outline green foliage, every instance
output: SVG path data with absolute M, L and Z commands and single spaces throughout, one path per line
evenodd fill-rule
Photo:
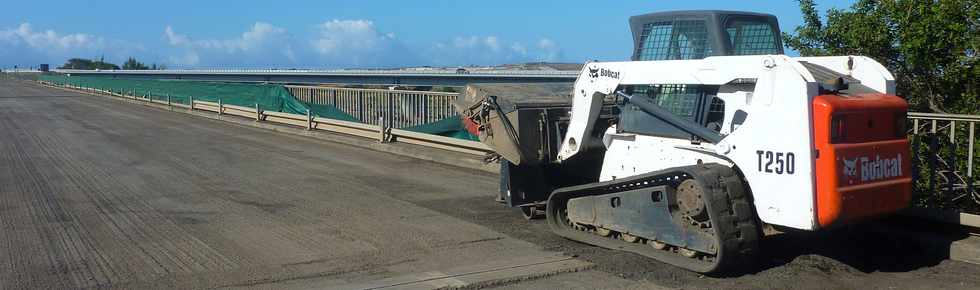
M 875 59 L 882 63 L 895 75 L 899 95 L 908 98 L 913 111 L 926 111 L 971 114 L 980 114 L 980 69 L 977 65 L 980 58 L 980 2 L 973 0 L 896 0 L 892 1 L 860 0 L 845 10 L 833 9 L 827 10 L 825 22 L 821 20 L 813 0 L 799 0 L 804 23 L 796 28 L 794 33 L 784 33 L 784 41 L 787 46 L 797 50 L 804 56 L 837 55 L 864 55 Z
M 119 69 L 119 66 L 114 64 L 105 62 L 102 60 L 93 60 L 77 58 L 71 58 L 63 65 L 58 69 L 72 69 L 89 70 L 93 70 L 97 69 L 104 70 Z
M 123 66 L 123 69 L 128 70 L 145 70 L 150 69 L 149 67 L 133 58 L 134 57 L 129 57 Z

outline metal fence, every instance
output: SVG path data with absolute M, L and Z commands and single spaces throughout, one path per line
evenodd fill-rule
M 454 93 L 396 90 L 366 89 L 302 86 L 286 86 L 293 96 L 304 102 L 320 105 L 328 105 L 333 106 L 367 124 L 376 125 L 383 119 L 387 127 L 402 128 L 426 124 L 452 117 L 457 116 L 457 112 L 453 103 L 460 94 Z
M 980 211 L 980 182 L 976 177 L 980 168 L 980 164 L 977 152 L 980 147 L 980 135 L 977 131 L 980 126 L 980 115 L 965 115 L 918 113 L 909 112 L 908 117 L 911 124 L 909 131 L 913 155 L 913 176 L 916 181 L 915 188 L 919 205 L 963 210 L 976 213 Z
M 385 70 L 345 69 L 336 70 L 314 69 L 225 69 L 176 69 L 154 70 L 91 70 L 69 69 L 54 69 L 53 72 L 79 74 L 248 74 L 261 73 L 284 74 L 320 74 L 343 75 L 413 75 L 434 76 L 445 75 L 454 76 L 465 75 L 498 76 L 506 77 L 517 76 L 567 77 L 573 80 L 581 73 L 577 70 L 532 70 L 510 69 L 466 69 L 462 71 L 455 69 L 424 69 L 420 70 L 402 69 Z

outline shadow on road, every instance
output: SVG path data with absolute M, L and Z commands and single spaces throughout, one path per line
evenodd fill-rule
M 934 266 L 949 258 L 951 242 L 968 237 L 968 234 L 958 229 L 943 225 L 905 218 L 897 217 L 820 232 L 790 232 L 767 237 L 762 242 L 762 250 L 754 273 L 777 267 L 781 267 L 791 262 L 807 264 L 825 272 L 835 272 L 837 267 L 848 266 L 865 273 L 878 272 L 906 272 L 926 267 Z M 805 261 L 795 261 L 800 257 L 810 255 L 819 256 Z M 820 258 L 821 257 L 840 262 L 834 263 Z

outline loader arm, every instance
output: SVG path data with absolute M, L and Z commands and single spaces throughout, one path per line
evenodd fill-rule
M 612 94 L 619 85 L 621 79 L 620 71 L 610 69 L 599 63 L 592 62 L 585 65 L 575 83 L 573 89 L 573 95 L 571 117 L 558 157 L 559 162 L 565 161 L 574 156 L 587 144 L 597 141 L 591 134 L 602 107 L 603 101 L 606 96 Z

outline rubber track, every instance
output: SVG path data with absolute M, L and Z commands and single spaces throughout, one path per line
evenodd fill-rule
M 683 268 L 702 273 L 725 273 L 752 262 L 758 250 L 759 228 L 755 218 L 754 210 L 741 178 L 729 167 L 717 164 L 707 164 L 668 169 L 616 180 L 556 189 L 549 198 L 547 208 L 547 220 L 553 232 L 566 238 L 606 248 L 629 251 L 656 259 Z M 568 200 L 578 197 L 608 194 L 661 185 L 675 185 L 687 178 L 694 178 L 709 196 L 706 203 L 719 252 L 711 259 L 702 259 L 688 258 L 670 251 L 656 249 L 644 243 L 630 243 L 614 238 L 601 236 L 573 229 L 564 222 L 564 211 Z

